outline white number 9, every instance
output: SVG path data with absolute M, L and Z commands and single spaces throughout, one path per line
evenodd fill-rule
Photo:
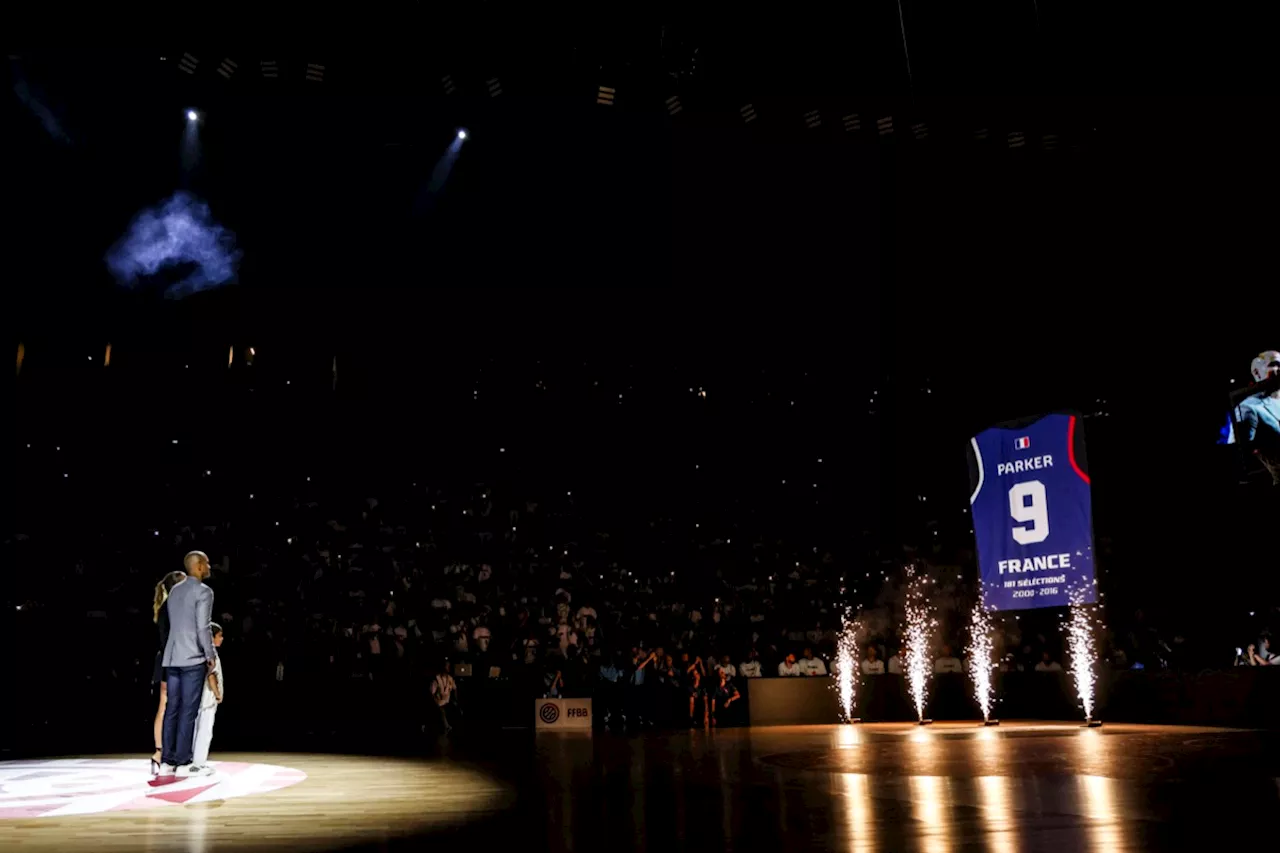
M 1009 492 L 1009 500 L 1010 514 L 1015 521 L 1031 523 L 1032 527 L 1015 525 L 1012 529 L 1013 540 L 1022 545 L 1027 545 L 1043 542 L 1049 536 L 1049 521 L 1045 486 L 1039 481 L 1028 481 L 1013 485 Z M 1028 505 L 1025 501 L 1029 496 L 1031 500 Z

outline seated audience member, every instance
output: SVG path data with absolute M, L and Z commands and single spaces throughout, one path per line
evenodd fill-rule
M 784 661 L 778 664 L 778 675 L 784 677 L 796 677 L 801 676 L 802 672 L 794 654 L 789 652 Z
M 944 644 L 942 648 L 942 653 L 935 661 L 934 671 L 939 674 L 946 673 L 959 673 L 963 671 L 963 666 L 961 661 L 953 655 L 951 646 Z
M 828 673 L 824 662 L 820 659 L 815 657 L 811 648 L 807 647 L 803 649 L 803 658 L 797 663 L 800 669 L 800 673 L 805 676 L 826 676 Z
M 1051 654 L 1047 651 L 1043 651 L 1041 660 L 1035 665 L 1034 670 L 1038 672 L 1061 672 L 1063 669 L 1059 663 L 1053 660 Z
M 725 673 L 728 678 L 731 679 L 737 676 L 737 669 L 731 662 L 730 655 L 724 654 L 721 658 L 720 662 L 714 665 L 714 669 Z
M 745 678 L 758 678 L 762 677 L 762 670 L 757 649 L 751 649 L 747 660 L 742 662 L 738 668 L 739 674 Z
M 896 651 L 891 656 L 887 662 L 886 669 L 889 674 L 902 675 L 902 663 L 900 654 Z
M 864 675 L 874 675 L 883 674 L 885 670 L 884 662 L 878 659 L 876 647 L 870 644 L 867 648 L 866 658 L 861 662 L 861 670 Z

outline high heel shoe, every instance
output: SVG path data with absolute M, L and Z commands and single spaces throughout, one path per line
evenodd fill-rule
M 158 777 L 161 767 L 160 761 L 153 757 L 149 759 L 150 763 L 150 775 L 153 777 Z

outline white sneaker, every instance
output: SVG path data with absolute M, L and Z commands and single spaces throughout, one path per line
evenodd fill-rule
M 215 770 L 211 765 L 193 765 L 189 767 L 187 775 L 192 777 L 199 776 L 209 776 L 214 774 Z
M 187 764 L 189 765 L 184 765 L 177 768 L 176 775 L 180 778 L 184 778 L 198 774 L 193 773 L 193 769 L 198 769 L 193 765 Z
M 163 762 L 160 767 L 159 776 L 173 776 L 176 772 L 176 768 L 172 765 Z

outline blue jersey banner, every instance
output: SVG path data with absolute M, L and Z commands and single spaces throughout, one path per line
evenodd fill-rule
M 1083 591 L 1081 601 L 1089 603 L 1096 601 L 1091 516 L 1091 489 L 1078 416 L 1072 414 L 1050 414 L 1026 423 L 988 429 L 972 439 L 969 455 L 972 517 L 985 602 L 991 609 L 1004 610 L 1067 606 L 1073 587 Z

